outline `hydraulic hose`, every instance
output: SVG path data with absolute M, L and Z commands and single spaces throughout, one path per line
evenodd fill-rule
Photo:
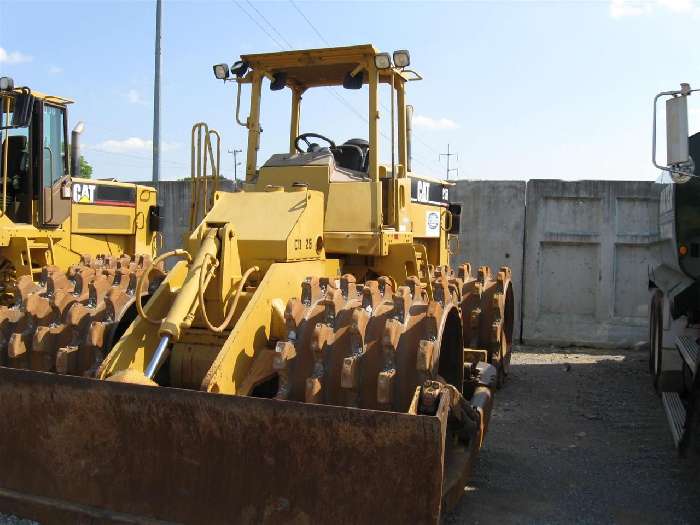
M 213 326 L 209 319 L 206 311 L 204 294 L 206 286 L 205 281 L 207 277 L 206 264 L 207 260 L 214 257 L 208 255 L 200 270 L 199 287 L 199 291 L 198 296 L 202 314 L 202 318 L 207 328 L 216 333 L 222 332 L 230 323 L 236 310 L 238 301 L 242 292 L 244 286 L 251 275 L 260 269 L 256 266 L 251 267 L 244 273 L 239 282 L 234 298 L 233 302 L 228 311 L 223 322 L 218 326 Z M 219 264 L 215 262 L 215 266 Z
M 143 292 L 143 288 L 147 277 L 150 273 L 151 269 L 161 262 L 170 257 L 181 257 L 186 259 L 188 266 L 192 261 L 190 254 L 185 250 L 181 249 L 177 249 L 162 254 L 154 259 L 150 266 L 142 273 L 137 282 L 135 304 L 139 316 L 151 324 L 159 325 L 163 319 L 158 319 L 158 320 L 148 317 L 145 313 L 141 301 L 141 296 Z

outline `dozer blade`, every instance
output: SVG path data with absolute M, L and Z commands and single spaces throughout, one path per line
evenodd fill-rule
M 163 388 L 153 388 L 0 367 L 0 510 L 36 519 L 43 523 L 74 522 L 285 523 L 437 523 L 441 511 L 444 448 L 448 408 L 442 404 L 436 416 L 414 415 Z

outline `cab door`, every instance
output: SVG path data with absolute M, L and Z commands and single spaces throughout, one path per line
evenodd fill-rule
M 66 140 L 67 128 L 64 108 L 44 103 L 42 110 L 42 135 L 43 139 L 42 164 L 40 186 L 40 206 L 42 223 L 46 226 L 59 226 L 70 216 L 71 208 L 70 194 L 64 195 L 62 188 L 68 181 L 68 145 Z

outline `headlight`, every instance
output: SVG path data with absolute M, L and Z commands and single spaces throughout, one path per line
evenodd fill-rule
M 229 69 L 227 64 L 218 64 L 213 66 L 213 70 L 216 78 L 222 80 L 226 80 L 229 76 Z
M 393 52 L 393 61 L 396 67 L 404 68 L 410 66 L 410 55 L 408 50 L 397 50 Z
M 236 61 L 231 66 L 230 72 L 235 75 L 239 78 L 243 77 L 247 71 L 249 67 L 248 63 L 244 61 Z
M 12 78 L 10 77 L 0 77 L 0 90 L 13 90 L 14 88 L 14 82 Z
M 391 59 L 388 53 L 380 53 L 375 55 L 374 59 L 375 61 L 375 65 L 377 69 L 387 69 L 391 67 Z

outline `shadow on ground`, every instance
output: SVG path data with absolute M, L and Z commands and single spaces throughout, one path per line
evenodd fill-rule
M 699 464 L 677 458 L 661 404 L 651 385 L 645 353 L 633 350 L 605 350 L 582 348 L 545 348 L 521 347 L 514 356 L 508 384 L 496 394 L 494 411 L 487 440 L 464 495 L 455 509 L 445 516 L 445 523 L 513 524 L 518 523 L 605 523 L 636 524 L 700 523 L 697 505 L 700 500 Z

